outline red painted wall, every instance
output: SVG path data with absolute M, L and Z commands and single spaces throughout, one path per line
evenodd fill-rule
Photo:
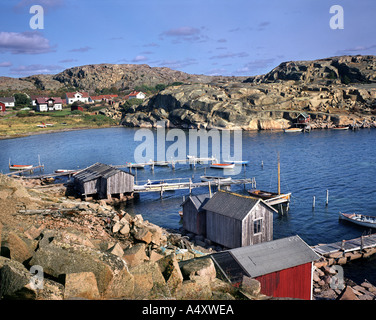
M 4 103 L 0 103 L 0 112 L 5 112 L 6 110 L 5 104 Z
M 307 300 L 311 300 L 311 263 L 307 263 L 302 265 L 267 274 L 256 278 L 261 284 L 261 293 L 269 296 L 278 297 L 285 297 L 302 299 Z

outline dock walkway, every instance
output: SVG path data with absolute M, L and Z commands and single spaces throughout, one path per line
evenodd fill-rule
M 346 253 L 349 252 L 372 248 L 376 248 L 376 234 L 371 234 L 369 235 L 361 236 L 361 237 L 349 240 L 344 240 L 337 242 L 329 244 L 324 244 L 311 247 L 316 252 L 325 256 L 333 253 L 340 252 Z

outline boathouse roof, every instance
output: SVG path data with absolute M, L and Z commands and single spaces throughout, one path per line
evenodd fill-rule
M 94 180 L 101 177 L 104 178 L 108 178 L 118 173 L 123 171 L 112 166 L 100 163 L 95 163 L 82 171 L 75 175 L 75 179 L 77 179 L 83 182 Z
M 231 280 L 237 281 L 244 274 L 250 277 L 255 277 L 290 268 L 317 260 L 321 257 L 313 251 L 298 235 L 293 236 L 272 241 L 265 242 L 249 246 L 237 248 L 213 254 L 210 256 L 220 266 L 222 270 L 226 270 L 226 276 Z
M 180 205 L 183 206 L 187 201 L 191 200 L 197 211 L 200 211 L 204 205 L 208 202 L 210 198 L 209 194 L 202 194 L 198 195 L 191 195 Z
M 276 211 L 276 210 L 260 199 L 256 199 L 251 197 L 234 193 L 221 190 L 218 190 L 213 196 L 203 207 L 203 209 L 209 211 L 238 220 L 243 220 L 248 214 L 252 209 L 255 206 L 261 202 L 270 208 L 271 210 Z

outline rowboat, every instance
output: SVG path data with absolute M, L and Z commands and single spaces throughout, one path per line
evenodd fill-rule
M 338 126 L 331 129 L 335 130 L 347 130 L 350 128 L 347 126 Z
M 296 132 L 300 132 L 304 129 L 300 128 L 289 128 L 284 130 L 285 133 Z
M 76 170 L 62 169 L 58 169 L 54 171 L 56 172 L 54 173 L 73 173 L 77 172 Z
M 246 160 L 233 161 L 231 160 L 225 160 L 222 162 L 227 163 L 231 163 L 244 165 L 242 164 L 247 164 L 250 162 Z
M 349 221 L 356 224 L 364 227 L 375 228 L 376 228 L 376 217 L 374 216 L 368 216 L 360 214 L 353 213 L 351 214 L 342 213 L 340 212 L 339 218 L 344 220 Z
M 248 193 L 253 197 L 264 200 L 264 201 L 270 205 L 274 205 L 282 203 L 286 203 L 290 202 L 291 194 L 292 193 L 283 194 L 279 194 L 275 192 L 264 191 L 262 190 L 258 190 L 252 189 L 254 190 L 247 190 Z
M 33 165 L 9 165 L 9 169 L 12 170 L 23 170 L 32 169 L 33 167 Z
M 153 163 L 155 164 L 153 165 L 158 166 L 168 166 L 169 163 L 166 161 L 157 161 Z
M 235 167 L 235 164 L 233 163 L 214 163 L 210 165 L 211 168 L 224 169 L 231 169 Z
M 213 176 L 202 176 L 200 177 L 202 182 L 215 181 L 220 181 L 218 180 L 222 181 L 220 182 L 231 181 L 231 177 L 227 177 Z

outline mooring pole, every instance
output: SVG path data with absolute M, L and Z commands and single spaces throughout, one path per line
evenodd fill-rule
M 329 194 L 329 190 L 326 190 L 326 207 L 328 204 Z
M 313 202 L 312 207 L 314 210 L 315 206 L 315 196 L 313 196 Z

